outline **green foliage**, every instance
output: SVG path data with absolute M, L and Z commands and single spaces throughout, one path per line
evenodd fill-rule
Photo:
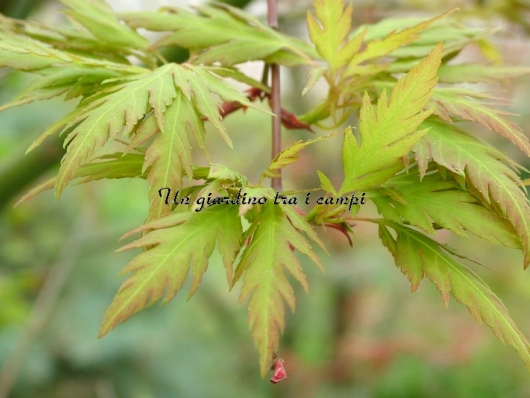
M 446 249 L 438 243 L 411 228 L 394 224 L 390 222 L 380 222 L 380 236 L 383 243 L 393 255 L 397 265 L 410 281 L 412 290 L 416 290 L 421 280 L 425 276 L 432 281 L 440 292 L 443 302 L 448 305 L 450 293 L 455 299 L 465 305 L 477 321 L 486 323 L 500 340 L 514 347 L 530 370 L 530 344 L 511 319 L 506 309 L 498 297 L 471 271 L 455 259 L 449 256 Z M 387 225 L 394 229 L 398 236 L 394 239 L 388 230 Z
M 66 152 L 57 175 L 31 190 L 21 201 L 54 187 L 57 199 L 72 181 L 83 183 L 101 179 L 144 178 L 148 183 L 146 223 L 129 234 L 141 232 L 143 236 L 121 249 L 143 249 L 119 274 L 126 277 L 104 317 L 100 337 L 148 305 L 173 299 L 191 274 L 190 298 L 197 290 L 216 246 L 223 260 L 229 289 L 241 284 L 240 304 L 248 301 L 248 321 L 259 355 L 262 376 L 269 368 L 285 324 L 284 301 L 294 311 L 295 295 L 287 275 L 293 276 L 307 291 L 308 283 L 295 252 L 299 252 L 322 268 L 312 243 L 326 250 L 312 226 L 333 226 L 350 238 L 356 222 L 368 221 L 380 224 L 380 237 L 415 290 L 424 275 L 436 285 L 447 305 L 451 293 L 477 320 L 488 325 L 499 339 L 513 346 L 528 366 L 530 362 L 529 344 L 494 293 L 455 257 L 455 251 L 428 237 L 444 229 L 466 238 L 470 233 L 491 243 L 523 250 L 525 268 L 530 264 L 530 205 L 515 161 L 456 125 L 463 120 L 498 133 L 530 156 L 530 143 L 521 130 L 490 95 L 462 88 L 457 83 L 500 81 L 529 73 L 527 68 L 449 63 L 465 46 L 474 43 L 491 55 L 488 32 L 459 26 L 447 13 L 431 19 L 389 19 L 352 31 L 352 7 L 335 0 L 314 0 L 314 10 L 306 15 L 311 44 L 275 31 L 239 9 L 220 4 L 198 7 L 196 11 L 168 8 L 153 12 L 115 14 L 103 0 L 64 0 L 65 12 L 76 23 L 66 29 L 0 18 L 0 66 L 38 74 L 33 83 L 2 109 L 60 96 L 78 101 L 75 110 L 44 130 L 31 149 L 53 134 L 63 135 Z M 269 87 L 239 72 L 236 65 L 249 60 L 311 67 L 304 95 L 322 78 L 329 87 L 327 98 L 296 121 L 316 125 L 329 118 L 336 133 L 311 140 L 297 141 L 274 158 L 254 185 L 243 172 L 210 162 L 207 131 L 217 131 L 230 148 L 233 144 L 222 120 L 227 113 L 251 107 L 270 114 L 254 102 L 272 95 Z M 358 217 L 363 205 L 356 203 L 315 204 L 306 211 L 282 201 L 263 181 L 268 178 L 280 178 L 282 168 L 295 164 L 305 148 L 336 134 L 343 134 L 342 150 L 337 149 L 345 175 L 338 191 L 317 165 L 309 172 L 318 173 L 320 187 L 297 187 L 299 193 L 322 189 L 330 200 L 355 194 L 373 200 L 382 218 Z M 176 45 L 189 50 L 190 58 L 181 64 L 167 63 L 159 50 Z M 165 33 L 152 45 L 136 28 Z M 342 121 L 359 114 L 358 136 L 352 127 L 338 128 Z M 251 87 L 243 94 L 226 80 L 232 78 Z M 193 147 L 200 149 L 207 164 L 202 164 Z
M 360 119 L 359 126 L 361 143 L 360 147 L 351 133 L 347 132 L 344 137 L 342 155 L 345 177 L 340 193 L 344 193 L 357 190 L 362 191 L 373 189 L 402 169 L 401 158 L 407 155 L 414 144 L 425 134 L 426 130 L 418 130 L 418 126 L 431 114 L 431 110 L 423 111 L 429 99 L 433 88 L 436 84 L 436 72 L 440 62 L 442 50 L 442 46 L 438 45 L 433 52 L 396 83 L 388 100 L 385 92 L 380 96 L 376 108 L 372 107 L 367 92 L 363 98 L 363 104 L 360 111 Z
M 293 252 L 297 251 L 304 254 L 322 268 L 319 259 L 311 249 L 309 242 L 301 233 L 302 231 L 323 248 L 323 244 L 318 238 L 308 223 L 298 214 L 288 207 L 281 208 L 271 203 L 264 205 L 259 216 L 252 224 L 245 233 L 244 239 L 250 242 L 243 252 L 235 273 L 234 284 L 243 276 L 243 285 L 240 298 L 240 303 L 245 302 L 249 297 L 249 322 L 256 346 L 261 355 L 260 362 L 261 374 L 265 375 L 270 366 L 270 361 L 279 344 L 279 333 L 283 331 L 285 323 L 284 318 L 284 299 L 293 311 L 295 307 L 295 299 L 292 287 L 285 275 L 284 268 L 308 291 L 308 283 L 299 263 Z
M 165 294 L 163 302 L 171 300 L 181 288 L 190 270 L 193 276 L 192 284 L 188 297 L 191 297 L 199 285 L 208 265 L 208 260 L 217 244 L 227 271 L 229 283 L 232 279 L 232 267 L 242 241 L 242 226 L 235 206 L 205 208 L 202 212 L 192 212 L 176 213 L 144 225 L 133 232 L 154 230 L 138 240 L 122 248 L 122 250 L 138 247 L 150 247 L 150 251 L 145 251 L 122 270 L 121 274 L 133 273 L 123 283 L 105 315 L 100 331 L 101 336 L 145 307 L 158 301 Z

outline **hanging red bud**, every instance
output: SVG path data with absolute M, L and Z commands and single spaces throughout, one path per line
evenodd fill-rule
M 283 360 L 279 358 L 275 358 L 273 364 L 271 368 L 274 372 L 273 377 L 270 379 L 271 383 L 275 384 L 287 378 L 286 371 L 283 362 Z

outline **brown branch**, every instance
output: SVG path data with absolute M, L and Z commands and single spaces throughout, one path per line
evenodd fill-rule
M 272 160 L 281 152 L 281 110 L 280 87 L 280 67 L 276 64 L 270 64 L 271 76 L 271 89 L 270 100 L 272 111 L 275 116 L 272 117 Z M 268 25 L 277 31 L 279 27 L 278 20 L 277 0 L 267 0 L 268 18 Z M 271 180 L 271 185 L 274 190 L 278 192 L 282 190 L 282 184 L 281 175 L 278 177 L 273 177 Z M 277 171 L 281 174 L 281 169 Z

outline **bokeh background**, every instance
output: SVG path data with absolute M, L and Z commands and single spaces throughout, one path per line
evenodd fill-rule
M 326 397 L 530 397 L 530 377 L 514 350 L 498 341 L 487 327 L 478 325 L 466 309 L 453 300 L 446 310 L 434 286 L 426 280 L 414 294 L 370 225 L 356 225 L 353 249 L 341 234 L 319 231 L 330 249 L 330 256 L 319 252 L 327 270 L 325 275 L 310 263 L 303 263 L 311 286 L 309 296 L 296 286 L 297 311 L 287 314 L 287 326 L 279 348 L 290 378 L 275 386 L 259 376 L 258 359 L 246 322 L 246 307 L 237 305 L 238 289 L 229 292 L 220 260 L 214 255 L 199 290 L 188 303 L 185 290 L 170 303 L 146 309 L 98 341 L 99 321 L 121 282 L 114 277 L 137 252 L 113 252 L 121 246 L 120 236 L 143 223 L 147 207 L 145 181 L 105 181 L 69 187 L 58 204 L 50 191 L 13 209 L 13 204 L 32 185 L 57 171 L 60 146 L 53 139 L 26 158 L 23 153 L 45 127 L 57 120 L 76 104 L 57 100 L 32 104 L 0 113 L 0 390 L 6 398 L 81 398 Z M 398 0 L 390 1 L 354 1 L 355 24 L 368 23 L 394 15 L 430 15 L 460 6 L 457 17 L 467 24 L 498 29 L 493 41 L 508 64 L 530 66 L 530 1 L 524 0 L 459 1 Z M 441 235 L 441 239 L 493 269 L 471 264 L 505 303 L 517 324 L 530 338 L 530 274 L 522 270 L 522 256 L 516 251 L 499 248 L 474 238 L 464 239 Z M 230 116 L 225 122 L 236 146 L 233 153 L 213 134 L 209 136 L 214 162 L 223 163 L 247 174 L 254 182 L 269 160 L 269 120 L 254 111 Z M 341 178 L 339 152 L 340 136 L 308 148 L 298 165 L 285 170 L 285 189 L 299 189 L 317 184 L 316 166 L 339 182 Z M 9 16 L 62 23 L 58 1 L 2 0 L 0 11 Z M 299 94 L 305 82 L 305 71 L 295 70 L 283 72 L 283 106 L 296 113 L 305 112 L 326 93 L 318 89 L 301 99 Z M 493 88 L 513 100 L 516 119 L 527 133 L 530 129 L 530 77 Z M 282 30 L 304 37 L 304 16 L 311 3 L 307 0 L 281 0 Z M 5 103 L 32 80 L 26 75 L 0 70 L 0 105 Z M 116 10 L 153 10 L 161 5 L 186 6 L 186 1 L 110 0 Z M 479 133 L 530 169 L 530 163 L 507 142 L 477 129 Z M 246 5 L 247 10 L 264 17 L 265 1 L 255 0 Z M 285 144 L 309 137 L 302 131 L 285 132 Z M 249 64 L 244 69 L 259 76 L 262 66 Z M 471 59 L 481 55 L 472 47 L 464 54 Z M 363 213 L 375 215 L 374 207 L 366 204 Z

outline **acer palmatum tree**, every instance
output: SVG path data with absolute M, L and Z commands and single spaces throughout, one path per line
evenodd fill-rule
M 530 143 L 521 130 L 499 106 L 503 102 L 489 94 L 462 87 L 461 83 L 495 82 L 529 73 L 528 68 L 451 61 L 469 44 L 486 42 L 485 32 L 461 26 L 447 13 L 431 19 L 390 19 L 359 28 L 351 27 L 352 7 L 339 0 L 316 0 L 307 15 L 310 42 L 288 36 L 241 10 L 221 4 L 203 6 L 191 11 L 168 7 L 155 12 L 114 13 L 104 0 L 63 0 L 66 15 L 74 22 L 68 29 L 0 17 L 0 65 L 38 75 L 36 81 L 2 109 L 57 97 L 78 100 L 77 108 L 42 133 L 30 150 L 52 135 L 63 135 L 66 151 L 57 175 L 32 189 L 20 202 L 53 187 L 58 200 L 68 183 L 120 178 L 147 179 L 149 206 L 145 224 L 128 234 L 141 236 L 121 249 L 144 249 L 121 271 L 125 279 L 103 318 L 100 337 L 150 304 L 172 300 L 190 276 L 190 297 L 196 292 L 214 249 L 221 253 L 229 289 L 241 283 L 240 303 L 248 302 L 248 321 L 259 356 L 262 376 L 274 366 L 273 382 L 283 379 L 286 371 L 276 353 L 284 323 L 285 304 L 294 310 L 295 298 L 288 274 L 309 289 L 298 255 L 306 256 L 319 267 L 325 267 L 312 247 L 326 248 L 313 229 L 322 225 L 340 230 L 351 240 L 355 222 L 377 223 L 380 239 L 415 290 L 425 276 L 435 284 L 447 306 L 451 295 L 467 307 L 476 320 L 487 324 L 500 340 L 514 347 L 530 370 L 529 343 L 497 296 L 463 261 L 467 260 L 435 239 L 438 231 L 447 230 L 464 237 L 472 234 L 492 243 L 522 250 L 525 269 L 530 262 L 530 208 L 518 163 L 457 123 L 466 120 L 507 138 L 526 155 L 530 155 Z M 210 124 L 230 147 L 232 142 L 222 118 L 246 108 L 254 108 L 273 117 L 273 158 L 258 181 L 250 181 L 243 171 L 194 159 L 192 148 L 197 146 L 210 160 L 205 127 Z M 320 187 L 299 186 L 296 192 L 282 192 L 281 169 L 296 163 L 301 151 L 339 133 L 343 136 L 341 148 L 335 148 L 344 170 L 343 182 L 337 188 L 317 166 L 306 172 L 318 174 Z M 321 79 L 327 84 L 327 95 L 319 105 L 297 116 L 280 106 L 278 64 L 286 68 L 303 65 L 310 68 L 305 94 Z M 315 130 L 324 123 L 332 132 L 280 149 L 279 122 L 288 128 Z M 241 72 L 237 65 L 251 60 L 263 62 L 264 77 L 260 82 Z M 296 206 L 295 193 L 304 198 L 320 189 L 323 199 L 305 212 Z M 176 46 L 190 52 L 184 63 L 167 62 L 162 50 Z M 363 217 L 361 204 L 372 200 L 381 215 L 377 218 Z M 162 33 L 154 43 L 137 32 L 138 28 Z M 229 77 L 250 87 L 242 93 L 227 81 Z M 358 126 L 341 127 L 353 114 L 359 117 Z M 120 152 L 107 151 L 109 141 L 123 144 Z M 275 12 L 270 10 L 269 21 L 274 26 Z

